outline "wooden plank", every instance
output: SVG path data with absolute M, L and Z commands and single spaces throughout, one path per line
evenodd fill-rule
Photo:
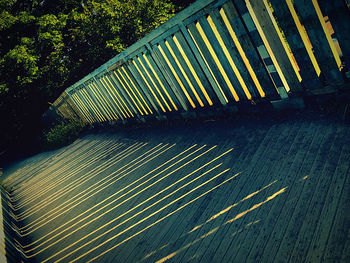
M 201 17 L 198 21 L 203 29 L 204 32 L 209 40 L 214 51 L 218 57 L 222 66 L 223 66 L 224 72 L 220 72 L 227 74 L 227 76 L 229 80 L 232 85 L 234 90 L 237 94 L 240 100 L 244 100 L 248 98 L 246 96 L 242 89 L 241 85 L 238 80 L 230 65 L 225 53 L 224 52 L 217 38 L 205 17 Z M 231 89 L 230 88 L 230 92 L 233 93 Z
M 159 89 L 162 93 L 164 98 L 168 98 L 168 104 L 171 104 L 173 108 L 177 111 L 178 110 L 178 106 L 183 105 L 179 103 L 179 102 L 176 96 L 173 92 L 164 76 L 163 75 L 162 71 L 160 70 L 162 66 L 159 61 L 156 63 L 153 57 L 157 58 L 156 54 L 154 54 L 153 49 L 152 51 L 149 45 L 148 50 L 148 51 L 144 53 L 139 57 L 143 64 L 149 72 L 152 72 L 152 76 L 154 76 L 157 81 L 156 83 L 160 85 Z M 158 63 L 159 65 L 156 64 Z
M 278 95 L 273 82 L 268 72 L 266 67 L 258 53 L 257 49 L 249 36 L 248 31 L 244 26 L 243 21 L 240 16 L 233 3 L 229 1 L 225 5 L 221 6 L 237 38 L 240 43 L 249 63 L 253 70 L 266 96 L 270 96 L 270 95 L 274 96 Z
M 162 54 L 160 52 L 157 46 L 153 46 L 155 47 L 150 47 L 150 53 L 154 61 L 159 67 L 160 69 L 163 68 L 162 73 L 165 75 L 163 75 L 167 81 L 172 92 L 174 94 L 184 110 L 188 111 L 190 104 L 179 89 L 177 82 L 174 76 L 171 72 L 171 70 Z
M 159 238 L 156 240 L 152 250 L 150 248 L 146 249 L 142 256 L 145 256 L 152 251 L 156 250 L 153 254 L 149 256 L 147 261 L 154 262 L 182 247 L 196 240 L 198 230 L 189 233 L 193 228 L 201 224 L 213 215 L 219 213 L 221 209 L 226 207 L 225 204 L 229 205 L 235 200 L 234 195 L 240 192 L 239 188 L 243 189 L 244 182 L 248 182 L 249 180 L 248 176 L 238 177 L 233 186 L 231 186 L 238 190 L 232 191 L 232 187 L 227 187 L 224 193 L 217 195 L 208 203 L 209 200 L 205 199 L 198 204 L 194 204 L 186 211 L 184 211 L 175 218 L 173 224 L 168 223 L 163 227 L 159 228 L 163 230 L 159 234 Z M 259 157 L 257 150 L 266 149 L 261 145 L 272 139 L 275 131 L 274 127 L 251 139 L 251 147 L 245 144 L 239 145 L 235 143 L 233 152 L 228 164 L 233 169 L 239 171 L 245 168 L 247 163 L 252 161 L 252 156 Z M 243 141 L 241 137 L 234 137 L 232 138 L 227 138 L 222 144 L 229 146 L 233 142 Z M 240 128 L 240 132 L 235 132 L 235 136 L 242 132 L 242 134 L 247 134 L 244 128 Z M 176 261 L 180 261 L 176 256 Z M 206 208 L 210 205 L 209 209 Z M 211 221 L 206 224 L 212 223 Z
M 214 10 L 209 13 L 225 45 L 229 52 L 230 56 L 233 61 L 233 63 L 237 69 L 239 73 L 235 72 L 236 76 L 239 74 L 242 79 L 243 83 L 240 83 L 242 87 L 245 86 L 244 88 L 246 89 L 245 94 L 250 94 L 251 97 L 256 98 L 260 97 L 254 83 L 240 54 L 228 31 L 226 26 L 218 10 Z
M 143 81 L 140 75 L 135 66 L 136 65 L 133 65 L 131 61 L 129 61 L 125 64 L 127 64 L 127 68 L 128 68 L 131 74 L 130 74 L 134 79 L 133 83 L 134 82 L 136 89 L 138 89 L 142 94 L 141 96 L 148 98 L 146 99 L 145 100 L 149 108 L 153 107 L 159 116 L 160 114 L 160 112 L 156 103 L 152 97 L 151 96 L 150 92 L 147 90 L 146 85 Z
M 135 109 L 133 105 L 130 101 L 127 95 L 121 85 L 117 80 L 115 76 L 111 73 L 113 72 L 109 72 L 109 73 L 105 75 L 106 80 L 107 82 L 107 86 L 108 84 L 111 85 L 107 87 L 115 89 L 115 92 L 110 93 L 113 94 L 117 100 L 118 102 L 119 100 L 120 105 L 124 105 L 127 109 L 129 113 L 133 115 L 134 114 L 137 116 L 139 116 L 139 114 L 137 110 Z
M 350 32 L 350 21 L 349 8 L 344 0 L 335 0 L 331 1 L 323 0 L 318 1 L 324 15 L 329 17 L 330 22 L 335 32 L 335 36 L 339 42 L 340 47 L 343 54 L 342 58 L 344 61 L 348 71 L 349 71 L 350 67 L 350 37 L 348 32 Z
M 298 122 L 293 125 L 293 130 L 290 131 L 277 141 L 278 148 L 273 151 L 267 153 L 264 165 L 258 165 L 262 168 L 257 173 L 257 187 L 265 186 L 272 182 L 276 182 L 261 194 L 258 200 L 251 200 L 247 210 L 242 211 L 250 211 L 242 218 L 236 219 L 240 225 L 239 229 L 244 229 L 247 224 L 259 221 L 259 224 L 254 224 L 240 234 L 235 235 L 234 239 L 228 247 L 222 260 L 230 261 L 234 259 L 240 261 L 243 259 L 248 262 L 248 256 L 250 252 L 259 253 L 256 251 L 261 251 L 260 247 L 252 249 L 253 245 L 261 246 L 265 243 L 260 238 L 266 227 L 266 222 L 269 215 L 274 214 L 276 220 L 278 213 L 273 213 L 275 207 L 279 207 L 275 205 L 278 202 L 284 201 L 288 193 L 289 185 L 296 178 L 287 178 L 287 176 L 281 176 L 281 171 L 284 171 L 291 166 L 295 157 L 298 153 L 299 147 L 310 133 L 310 124 L 307 122 Z M 268 235 L 268 231 L 264 236 L 266 241 Z M 279 160 L 277 162 L 272 160 Z M 238 231 L 236 226 L 235 230 Z M 267 148 L 270 149 L 269 145 Z
M 350 214 L 347 212 L 350 211 L 350 180 L 349 171 L 348 169 L 346 180 L 344 183 L 344 187 L 339 202 L 337 210 L 331 230 L 324 251 L 323 250 L 322 262 L 328 262 L 332 263 L 343 262 L 348 262 L 349 257 L 350 231 Z
M 343 134 L 344 140 L 337 167 L 332 177 L 332 181 L 329 186 L 329 190 L 321 213 L 319 218 L 319 222 L 314 233 L 313 239 L 308 250 L 305 262 L 314 262 L 321 261 L 328 239 L 331 230 L 338 207 L 345 195 L 350 193 L 344 192 L 344 184 L 348 174 L 349 168 L 350 153 L 349 140 L 349 131 Z
M 277 253 L 275 255 L 276 248 L 273 249 L 271 256 L 274 255 L 274 262 L 287 261 L 292 252 L 293 246 L 295 242 L 301 225 L 308 208 L 311 204 L 311 199 L 319 179 L 319 175 L 322 171 L 324 167 L 324 157 L 328 152 L 334 138 L 332 135 L 335 127 L 328 127 L 326 132 L 320 129 L 319 133 L 324 133 L 324 138 L 320 141 L 318 151 L 315 147 L 316 154 L 313 161 L 311 157 L 307 157 L 307 163 L 301 167 L 300 176 L 305 176 L 303 188 L 299 195 L 291 196 L 291 201 L 287 200 L 287 205 L 291 202 L 292 206 L 294 202 L 294 209 L 290 218 L 287 218 L 287 222 L 285 226 L 285 234 L 281 233 L 283 239 L 279 241 L 279 245 Z M 265 251 L 273 245 L 269 243 L 269 246 L 265 248 Z M 276 242 L 272 238 L 270 242 Z M 310 155 L 315 154 L 310 151 Z M 297 190 L 299 189 L 293 189 L 293 192 Z M 306 165 L 311 162 L 310 166 Z M 265 259 L 268 255 L 264 256 Z M 261 259 L 261 256 L 257 257 Z
M 341 74 L 339 71 L 338 66 L 335 60 L 324 31 L 321 25 L 312 1 L 296 0 L 294 4 L 297 11 L 300 16 L 302 23 L 305 27 L 311 42 L 314 52 L 316 58 L 319 65 L 320 65 L 321 71 L 324 75 L 327 81 L 330 85 L 337 84 L 343 84 L 343 79 Z
M 198 102 L 201 107 L 208 104 L 206 99 L 198 83 L 195 78 L 193 73 L 197 74 L 198 73 L 194 72 L 193 67 L 192 68 L 192 72 L 190 69 L 185 60 L 183 56 L 179 50 L 172 36 L 170 36 L 165 39 L 175 55 L 175 57 L 177 61 L 181 67 L 181 73 L 185 78 L 187 86 L 187 90 L 191 97 L 195 101 L 196 105 Z M 203 88 L 203 86 L 200 81 L 200 80 L 196 74 L 197 80 L 198 79 Z M 190 65 L 191 67 L 193 65 L 191 63 Z M 180 48 L 182 48 L 181 45 Z M 189 60 L 188 63 L 190 63 Z
M 113 93 L 110 88 L 108 83 L 104 82 L 102 77 L 98 78 L 100 79 L 95 78 L 94 84 L 98 87 L 99 87 L 99 90 L 104 98 L 104 99 L 114 113 L 114 114 L 118 114 L 116 115 L 123 120 L 124 119 L 127 117 L 120 106 L 120 102 L 118 103 L 119 99 L 115 100 L 116 96 L 115 93 L 113 98 L 112 92 Z
M 258 251 L 252 251 L 249 258 L 250 262 L 255 260 L 254 255 L 262 254 L 258 258 L 261 260 L 271 259 L 275 258 L 277 252 L 286 234 L 287 227 L 293 212 L 306 183 L 305 174 L 309 174 L 317 152 L 319 148 L 325 133 L 321 132 L 319 126 L 312 123 L 312 126 L 309 128 L 310 132 L 305 138 L 306 139 L 300 147 L 298 152 L 294 159 L 292 164 L 283 176 L 290 178 L 295 182 L 287 186 L 290 190 L 286 193 L 287 196 L 282 200 L 278 200 L 274 205 L 271 212 L 267 217 L 266 222 L 272 222 L 268 225 L 264 225 L 263 227 L 265 235 L 265 244 L 260 244 L 256 243 L 252 249 L 256 249 L 258 246 Z M 328 129 L 328 134 L 329 134 L 330 129 Z
M 312 188 L 313 193 L 312 198 L 309 194 L 308 198 L 311 204 L 308 209 L 304 211 L 304 217 L 299 229 L 296 241 L 290 253 L 289 262 L 293 262 L 301 260 L 305 260 L 306 254 L 309 247 L 318 222 L 319 222 L 319 217 L 326 197 L 329 190 L 329 187 L 332 177 L 330 174 L 334 174 L 334 172 L 339 160 L 339 148 L 341 147 L 343 140 L 343 127 L 338 126 L 336 131 L 333 137 L 334 141 L 333 142 L 328 150 L 328 155 L 325 163 L 323 158 L 324 166 L 322 170 L 322 173 L 317 175 L 319 179 L 316 185 L 315 183 Z M 300 205 L 305 209 L 305 203 Z
M 260 25 L 264 32 L 267 41 L 272 51 L 271 57 L 273 54 L 277 61 L 278 65 L 275 65 L 275 67 L 280 66 L 283 75 L 279 75 L 283 82 L 283 78 L 284 76 L 291 90 L 295 89 L 296 92 L 300 91 L 301 86 L 288 57 L 276 31 L 267 11 L 265 6 L 262 1 L 256 0 L 250 0 L 249 2 Z M 284 84 L 286 90 L 288 90 L 288 87 L 286 87 L 286 83 L 282 83 Z
M 273 14 L 277 17 L 277 20 L 279 25 L 283 31 L 287 41 L 290 47 L 294 57 L 300 69 L 299 73 L 300 73 L 302 80 L 302 84 L 305 88 L 310 89 L 314 89 L 321 88 L 322 84 L 317 75 L 314 67 L 303 43 L 303 41 L 298 31 L 298 29 L 288 8 L 286 1 L 272 0 L 271 1 L 272 6 L 275 10 Z
M 245 219 L 246 219 L 250 222 L 251 218 L 249 213 L 248 217 L 244 217 L 231 223 L 226 223 L 240 213 L 248 210 L 257 202 L 256 198 L 263 199 L 266 193 L 254 198 L 247 198 L 247 200 L 239 202 L 254 192 L 275 180 L 276 179 L 260 175 L 262 174 L 261 164 L 265 169 L 268 168 L 268 161 L 275 157 L 272 153 L 276 153 L 280 152 L 283 146 L 288 147 L 287 143 L 283 144 L 279 143 L 282 141 L 286 142 L 287 138 L 294 138 L 294 133 L 301 125 L 296 125 L 291 129 L 287 129 L 286 126 L 272 128 L 273 132 L 268 140 L 264 140 L 259 148 L 259 152 L 250 160 L 248 162 L 244 167 L 246 180 L 242 186 L 240 191 L 234 202 L 227 202 L 224 207 L 237 204 L 226 213 L 221 220 L 221 224 L 222 226 L 214 236 L 210 239 L 206 240 L 206 245 L 201 248 L 202 252 L 201 260 L 207 259 L 209 263 L 212 260 L 217 260 L 221 262 L 225 256 L 230 256 L 227 253 L 228 248 L 234 243 L 237 247 L 239 243 L 236 240 L 237 236 L 232 237 L 232 234 L 243 227 L 247 223 Z
M 222 75 L 221 74 L 217 64 L 216 64 L 214 59 L 211 55 L 209 50 L 201 36 L 195 24 L 196 23 L 192 23 L 187 25 L 188 30 L 186 31 L 190 33 L 191 38 L 195 44 L 199 52 L 201 57 L 208 69 L 210 73 L 210 74 L 215 82 L 216 87 L 215 92 L 220 99 L 221 96 L 221 103 L 224 105 L 228 103 L 228 99 L 227 96 L 231 97 L 230 93 L 228 90 L 226 95 L 225 91 L 229 89 Z

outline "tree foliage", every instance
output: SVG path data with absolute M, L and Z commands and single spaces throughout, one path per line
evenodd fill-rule
M 40 128 L 39 118 L 47 108 L 50 101 L 54 101 L 62 92 L 66 88 L 144 36 L 156 27 L 170 18 L 175 13 L 175 5 L 165 0 L 54 0 L 0 0 L 0 121 L 1 125 L 0 134 L 1 141 L 0 150 L 11 145 L 16 142 L 22 144 L 24 140 L 31 140 Z

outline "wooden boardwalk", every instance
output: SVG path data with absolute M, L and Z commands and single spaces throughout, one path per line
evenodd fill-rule
M 287 120 L 255 121 L 210 121 L 196 124 L 108 131 L 86 135 L 71 145 L 54 152 L 37 155 L 8 168 L 3 184 L 12 194 L 8 200 L 17 221 L 13 220 L 17 233 L 14 238 L 28 262 L 245 262 L 350 262 L 350 127 L 333 119 L 296 116 Z

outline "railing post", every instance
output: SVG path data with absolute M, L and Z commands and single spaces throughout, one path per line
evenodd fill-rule
M 127 69 L 130 71 L 131 75 L 130 77 L 132 77 L 136 80 L 135 84 L 136 82 L 135 88 L 137 88 L 141 89 L 142 93 L 147 97 L 148 101 L 152 106 L 157 113 L 157 115 L 161 118 L 162 115 L 161 114 L 157 106 L 154 102 L 151 96 L 144 85 L 143 86 L 142 81 L 138 76 L 136 72 L 133 68 L 133 67 L 130 63 L 132 62 L 128 61 L 125 64 Z
M 322 28 L 320 20 L 324 18 L 319 14 L 318 14 L 313 3 L 313 2 L 317 0 L 309 1 L 299 0 L 295 0 L 294 4 L 300 16 L 302 23 L 305 27 L 311 42 L 317 62 L 320 65 L 321 71 L 324 75 L 329 85 L 338 84 L 342 84 L 343 80 L 342 76 L 339 70 L 339 65 L 337 64 L 335 55 L 333 53 L 329 43 L 326 36 L 327 32 L 324 31 L 328 29 Z
M 98 101 L 96 97 L 92 92 L 88 86 L 84 83 L 85 84 L 82 84 L 84 88 L 83 89 L 83 93 L 84 91 L 87 98 L 87 99 L 90 103 L 91 107 L 93 107 L 98 113 L 103 120 L 104 121 L 109 121 L 110 119 L 110 117 L 104 110 L 101 103 Z
M 271 49 L 272 53 L 268 54 L 271 56 L 272 60 L 276 59 L 277 66 L 274 62 L 274 65 L 282 81 L 284 87 L 288 92 L 288 85 L 292 92 L 301 92 L 301 86 L 299 81 L 295 73 L 291 63 L 280 40 L 275 28 L 268 13 L 267 8 L 264 4 L 262 0 L 246 0 L 247 6 L 251 6 L 252 10 L 258 21 L 268 44 Z M 284 78 L 285 78 L 287 83 L 285 83 Z M 280 70 L 277 68 L 280 67 Z
M 95 112 L 89 105 L 84 97 L 81 92 L 81 87 L 80 87 L 76 89 L 76 93 L 75 93 L 81 102 L 82 104 L 90 114 L 94 120 L 94 121 L 98 122 L 102 122 L 101 121 Z
M 316 71 L 308 54 L 296 24 L 290 11 L 286 2 L 287 1 L 275 0 L 270 0 L 275 11 L 274 14 L 277 17 L 278 23 L 283 31 L 287 41 L 289 45 L 300 70 L 299 72 L 302 79 L 302 84 L 305 88 L 310 89 L 321 88 L 322 84 L 318 78 Z M 297 19 L 297 17 L 294 18 Z
M 124 120 L 123 114 L 119 111 L 118 107 L 114 104 L 110 98 L 110 97 L 105 89 L 105 88 L 95 76 L 93 78 L 92 85 L 96 85 L 96 92 L 99 92 L 101 96 L 101 100 L 102 99 L 105 101 L 106 105 L 115 119 L 121 118 L 119 119 Z
M 178 93 L 178 92 L 175 85 L 172 81 L 159 57 L 158 58 L 158 53 L 157 55 L 149 44 L 146 44 L 146 46 L 151 57 L 156 64 L 160 66 L 164 69 L 164 73 L 163 75 L 169 85 L 173 85 L 174 87 L 172 93 L 174 93 L 177 99 L 185 111 L 188 111 L 188 109 L 187 105 L 184 100 L 182 95 Z
M 74 96 L 73 98 L 71 94 L 70 96 L 70 92 L 67 92 L 67 94 L 70 98 L 70 99 L 80 113 L 81 114 L 80 118 L 85 119 L 86 122 L 91 123 L 91 121 L 84 112 L 81 108 L 77 101 L 74 98 Z
M 122 95 L 124 99 L 126 104 L 127 104 L 128 108 L 132 108 L 131 109 L 135 115 L 136 115 L 138 119 L 142 120 L 142 118 L 139 113 L 135 108 L 129 99 L 127 95 L 123 89 L 123 88 L 118 86 L 118 82 L 113 74 L 108 70 L 106 71 L 110 74 L 108 76 L 112 81 L 114 85 L 113 84 L 113 88 L 115 88 L 118 92 L 119 90 L 121 97 Z
M 325 0 L 319 0 L 320 8 L 324 11 L 324 15 L 327 15 L 335 32 L 335 36 L 339 42 L 343 57 L 341 58 L 344 60 L 347 72 L 347 78 L 350 79 L 350 14 L 349 7 L 345 1 L 346 0 L 331 0 L 333 1 Z

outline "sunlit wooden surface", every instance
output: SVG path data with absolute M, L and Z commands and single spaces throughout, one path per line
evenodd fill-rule
M 350 179 L 349 175 L 350 127 L 333 119 L 323 119 L 318 117 L 290 116 L 287 121 L 210 121 L 188 125 L 132 129 L 86 135 L 71 145 L 53 152 L 40 154 L 16 164 L 6 171 L 4 185 L 13 192 L 2 202 L 7 202 L 11 208 L 15 241 L 27 260 L 35 262 L 349 262 L 349 210 Z

